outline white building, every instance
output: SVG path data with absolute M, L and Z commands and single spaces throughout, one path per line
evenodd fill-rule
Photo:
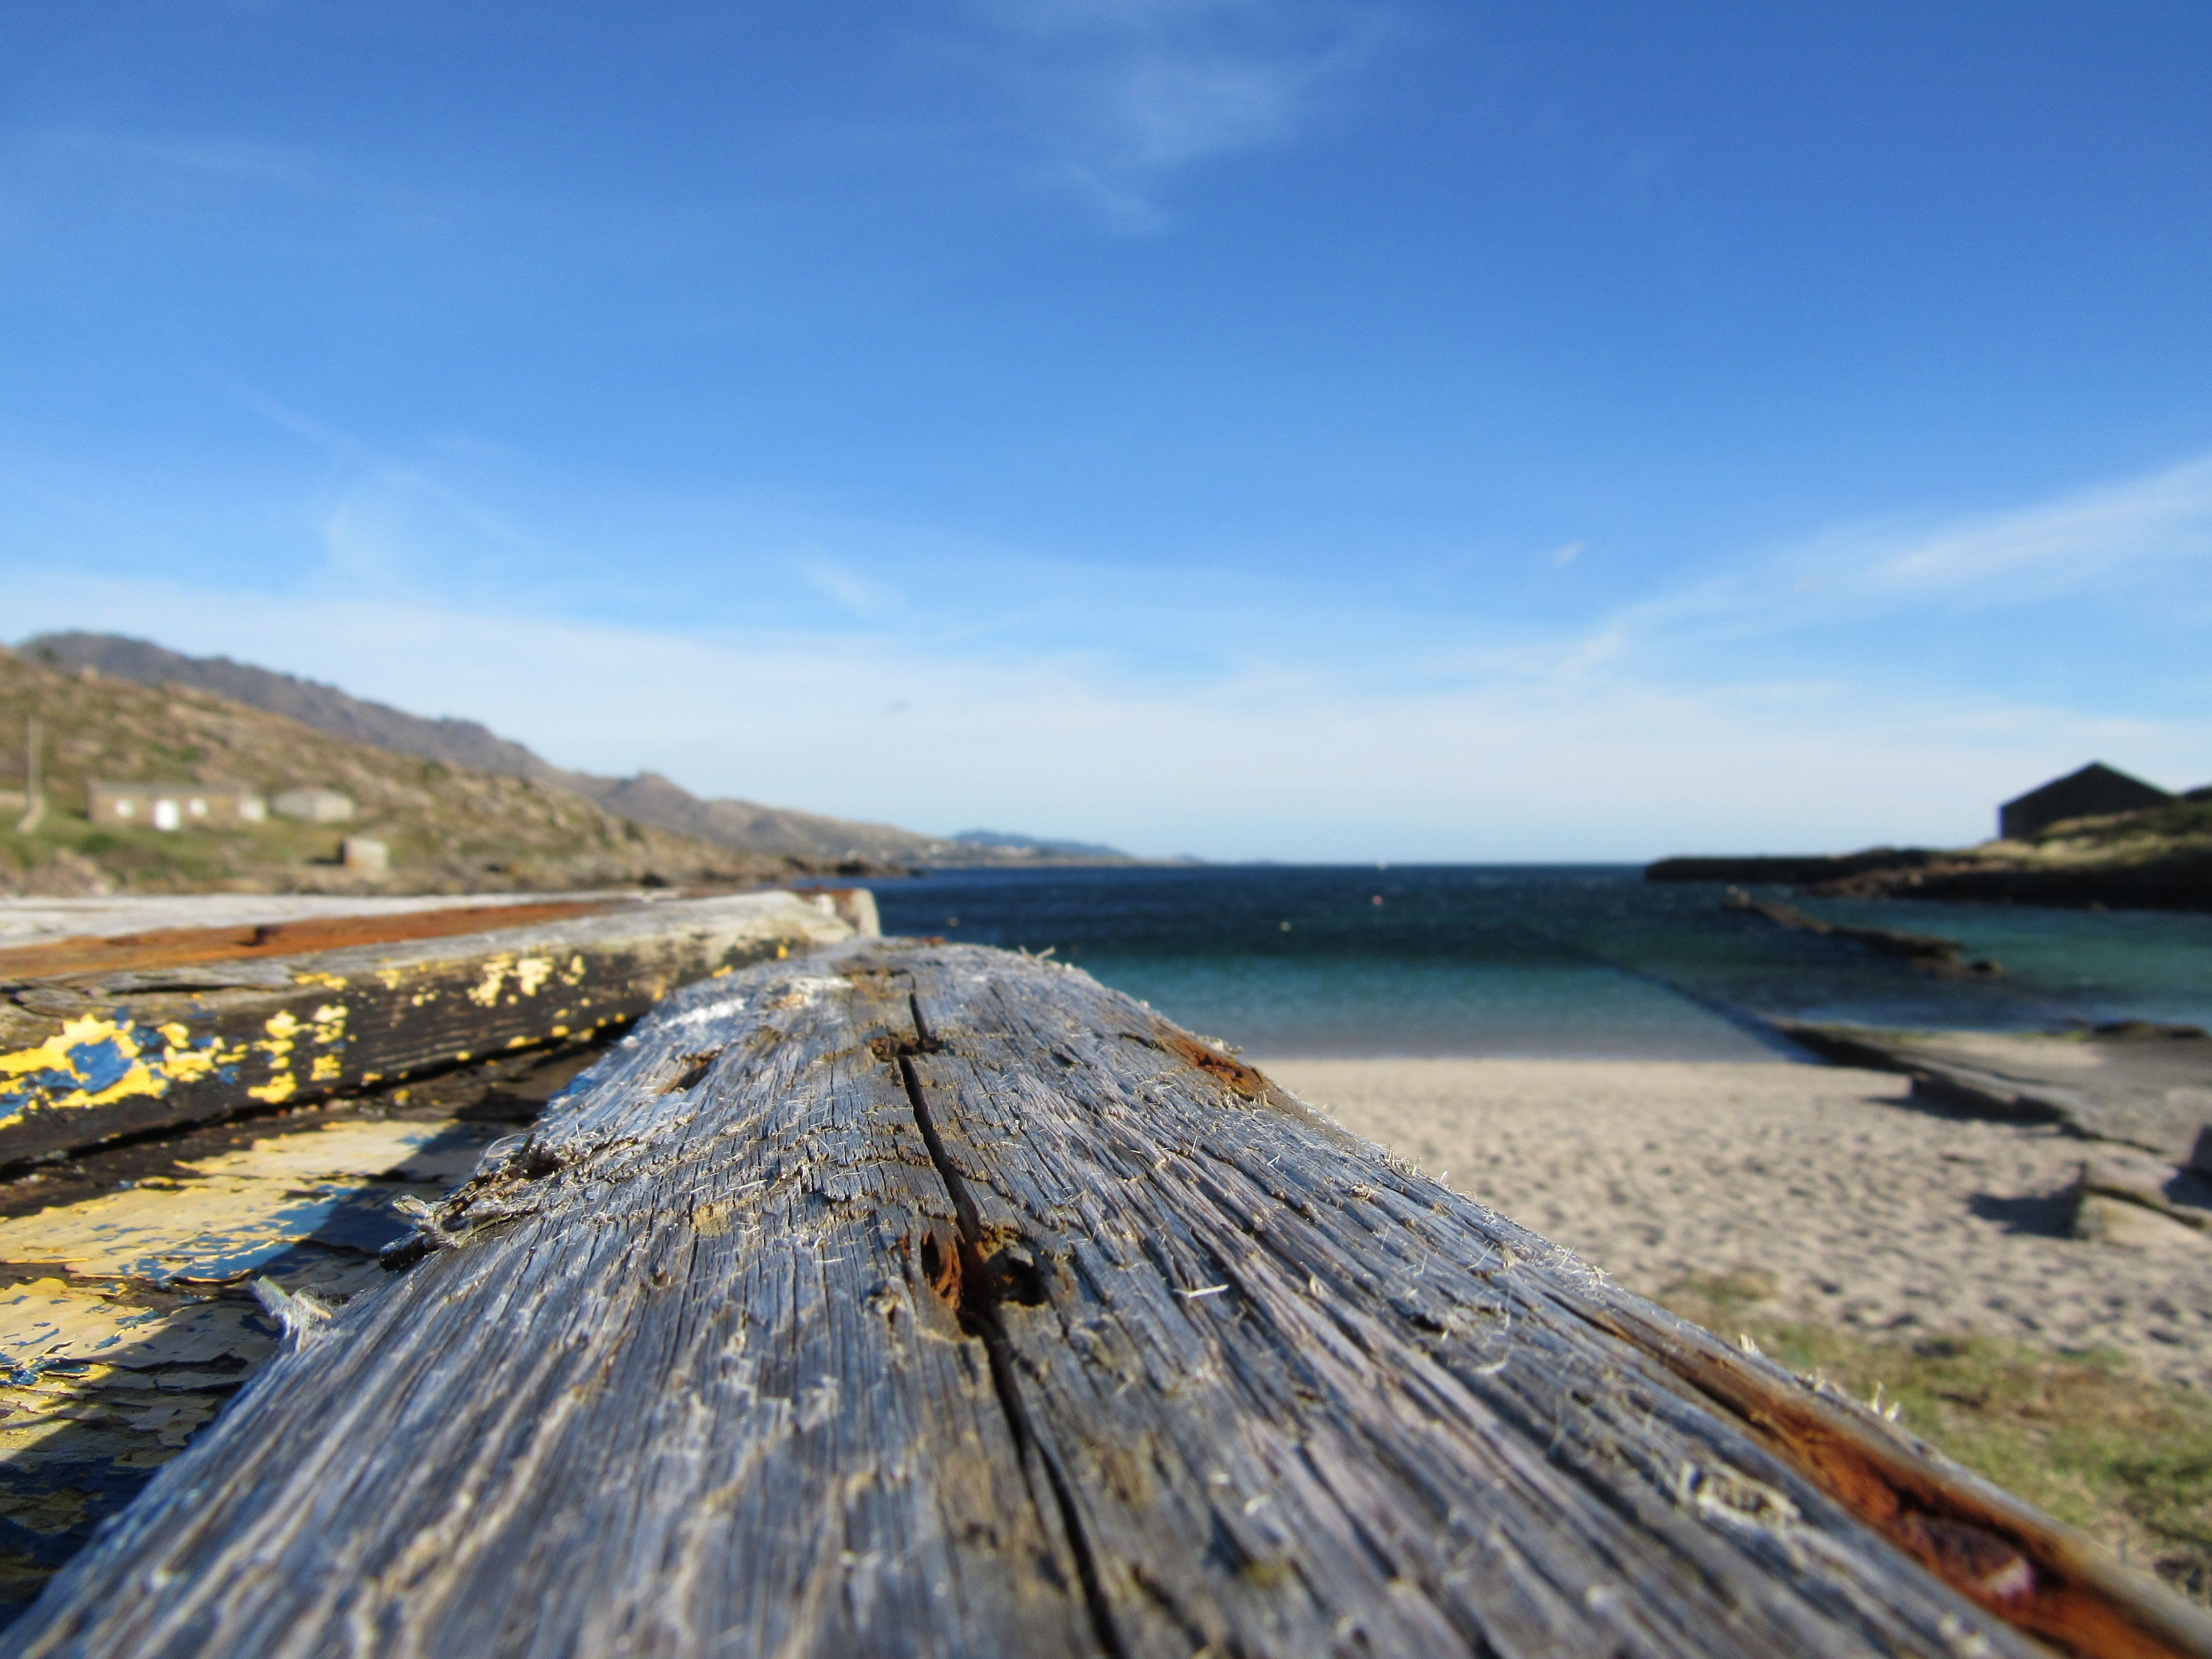
M 146 826 L 163 830 L 260 823 L 266 817 L 267 807 L 260 795 L 236 786 L 94 782 L 88 784 L 88 816 L 93 823 L 114 826 Z
M 325 787 L 313 787 L 290 789 L 275 795 L 270 805 L 279 816 L 315 823 L 331 823 L 351 820 L 357 811 L 352 798 L 340 792 Z

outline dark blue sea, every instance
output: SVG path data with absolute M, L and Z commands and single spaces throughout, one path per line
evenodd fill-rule
M 1834 921 L 1946 935 L 2008 970 L 1997 979 L 1937 979 L 1851 942 L 1789 930 L 1722 908 L 1719 884 L 1646 884 L 1638 866 L 1224 866 L 943 872 L 875 887 L 887 931 L 1053 952 L 1191 1028 L 1267 1057 L 1345 1055 L 1784 1059 L 1795 1055 L 1761 1030 L 1762 1014 L 1927 1029 L 2033 1030 L 2130 1018 L 2212 1025 L 2212 915 L 2100 913 L 1915 902 L 1821 901 L 1756 889 Z

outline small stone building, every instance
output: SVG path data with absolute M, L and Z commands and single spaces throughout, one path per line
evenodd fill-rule
M 356 804 L 352 798 L 340 792 L 325 787 L 313 787 L 289 789 L 274 796 L 270 805 L 279 816 L 315 823 L 333 823 L 351 820 L 356 815 Z
M 341 839 L 338 860 L 347 871 L 361 875 L 382 876 L 388 873 L 390 866 L 389 849 L 384 841 L 363 836 L 349 836 Z
M 268 806 L 259 794 L 237 786 L 111 782 L 95 781 L 88 785 L 88 817 L 95 825 L 150 827 L 164 830 L 204 827 L 229 827 L 264 822 Z
M 2100 763 L 2093 763 L 2069 775 L 2046 783 L 2002 805 L 1999 810 L 1999 833 L 2004 839 L 2026 840 L 2053 823 L 2069 819 L 2140 811 L 2169 803 L 2175 798 L 2165 791 Z

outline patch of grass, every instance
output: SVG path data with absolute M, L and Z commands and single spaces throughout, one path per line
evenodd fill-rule
M 1817 1373 L 1866 1400 L 1880 1387 L 1884 1407 L 1895 1404 L 1900 1423 L 1954 1460 L 2063 1521 L 2081 1528 L 2199 1601 L 2212 1601 L 2212 1399 L 2202 1391 L 2134 1376 L 2111 1353 L 2055 1354 L 1984 1338 L 1957 1336 L 1876 1337 L 1835 1327 L 1774 1318 L 1758 1311 L 1776 1288 L 1763 1274 L 1740 1273 L 1681 1280 L 1656 1298 L 1672 1310 L 1728 1337 L 1747 1334 L 1770 1358 L 1802 1374 Z
M 2179 800 L 2136 812 L 2064 821 L 2047 826 L 2033 838 L 2039 847 L 2068 842 L 2087 846 L 2110 845 L 2145 837 L 2182 839 L 2212 837 L 2212 801 Z

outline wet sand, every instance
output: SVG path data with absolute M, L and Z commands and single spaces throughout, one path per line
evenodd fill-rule
M 1907 1103 L 1907 1079 L 1888 1073 L 1798 1064 L 1576 1060 L 1258 1060 L 1269 1075 L 1352 1129 L 1580 1255 L 1638 1292 L 1658 1296 L 1688 1279 L 1764 1275 L 1772 1293 L 1756 1306 L 1769 1316 L 1817 1319 L 1892 1334 L 1975 1332 L 2061 1350 L 2117 1349 L 2142 1372 L 2212 1388 L 2212 1237 L 2144 1211 L 2129 1215 L 2120 1237 L 2094 1243 L 2069 1237 L 2067 1190 L 2094 1146 L 2047 1127 L 1978 1121 Z

